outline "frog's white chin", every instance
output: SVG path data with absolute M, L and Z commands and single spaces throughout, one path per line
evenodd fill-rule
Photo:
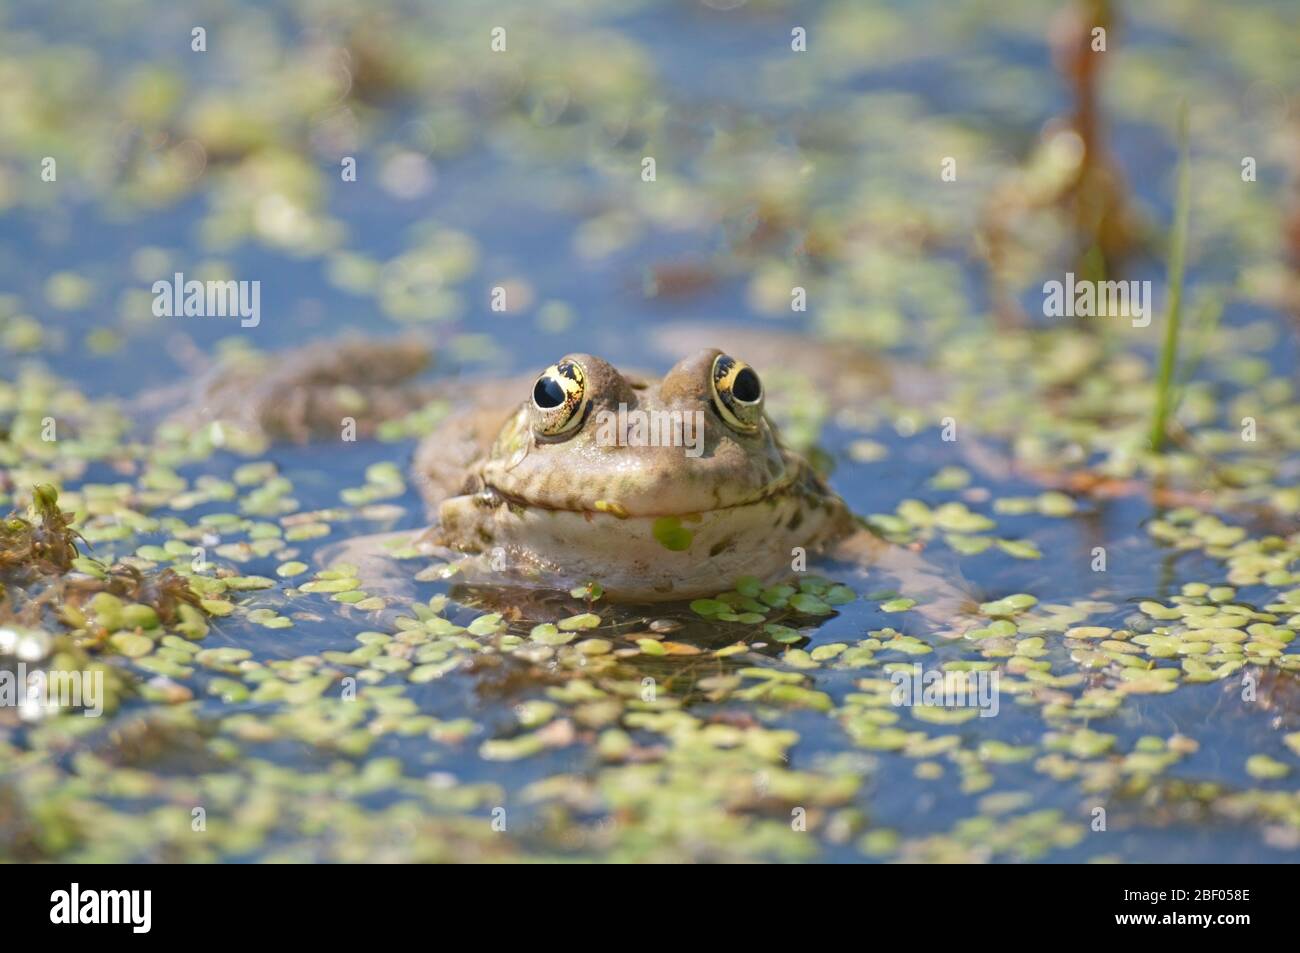
M 626 601 L 666 601 L 712 595 L 730 588 L 740 577 L 753 576 L 766 581 L 804 568 L 800 561 L 844 532 L 846 512 L 836 497 L 813 501 L 799 493 L 776 495 L 754 503 L 679 517 L 624 517 L 609 514 L 508 506 L 485 507 L 473 497 L 455 497 L 445 501 L 440 510 L 441 527 L 437 534 L 443 541 L 473 552 L 457 563 L 459 578 L 471 585 L 524 585 L 561 590 L 597 580 L 611 599 Z

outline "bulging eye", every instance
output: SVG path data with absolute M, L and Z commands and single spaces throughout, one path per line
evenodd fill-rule
M 585 371 L 579 363 L 565 360 L 550 366 L 539 376 L 533 387 L 531 403 L 534 430 L 542 436 L 553 437 L 569 432 L 581 422 L 588 402 Z
M 734 429 L 747 434 L 757 432 L 762 416 L 763 391 L 761 382 L 755 371 L 746 364 L 727 355 L 718 355 L 713 364 L 711 378 L 712 395 L 716 407 L 725 422 Z

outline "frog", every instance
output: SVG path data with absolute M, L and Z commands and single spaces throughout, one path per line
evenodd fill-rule
M 702 342 L 708 330 L 695 327 L 675 340 L 656 339 L 660 352 L 688 350 L 663 374 L 617 366 L 591 353 L 573 352 L 556 357 L 538 373 L 521 377 L 450 380 L 433 387 L 412 380 L 431 360 L 417 342 L 335 341 L 253 366 L 247 386 L 239 382 L 239 369 L 227 369 L 186 413 L 188 426 L 202 420 L 236 420 L 269 439 L 299 441 L 335 436 L 344 408 L 357 415 L 364 433 L 372 433 L 383 419 L 437 398 L 450 410 L 419 441 L 410 466 L 426 508 L 430 524 L 415 540 L 415 550 L 448 566 L 459 582 L 470 586 L 562 590 L 595 582 L 613 602 L 650 603 L 712 597 L 745 576 L 766 583 L 801 572 L 818 556 L 869 576 L 890 575 L 937 619 L 954 615 L 973 601 L 959 582 L 912 549 L 883 541 L 856 515 L 805 455 L 788 445 L 766 408 L 768 395 L 760 371 L 738 354 Z M 881 379 L 878 366 L 846 361 L 842 349 L 813 350 L 794 336 L 721 335 L 770 359 L 819 369 L 835 364 L 833 398 L 860 400 Z M 365 565 L 374 573 L 389 575 L 382 538 L 358 538 L 323 551 L 326 559 Z
M 713 595 L 742 575 L 767 580 L 788 572 L 800 552 L 817 551 L 852 530 L 852 511 L 803 457 L 786 447 L 764 409 L 763 382 L 754 367 L 716 348 L 704 348 L 678 362 L 659 378 L 623 371 L 592 353 L 568 353 L 545 367 L 514 407 L 502 414 L 454 416 L 423 440 L 415 455 L 415 476 L 437 519 L 427 541 L 466 556 L 486 557 L 486 563 L 462 562 L 462 576 L 522 582 L 548 580 L 559 587 L 595 579 L 611 598 L 626 601 L 656 601 Z

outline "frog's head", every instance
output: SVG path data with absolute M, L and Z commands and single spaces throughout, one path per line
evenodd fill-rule
M 611 592 L 610 576 L 646 583 L 622 588 L 680 594 L 694 577 L 696 591 L 724 588 L 736 575 L 769 573 L 790 562 L 790 545 L 805 545 L 845 513 L 842 503 L 824 487 L 803 459 L 784 448 L 764 412 L 764 388 L 757 372 L 740 360 L 711 348 L 683 360 L 657 381 L 622 372 L 590 354 L 569 354 L 543 370 L 471 475 L 464 495 L 444 502 L 440 514 L 444 538 L 460 548 L 489 549 L 499 545 L 538 564 L 600 579 Z
M 795 472 L 764 413 L 762 383 L 754 369 L 711 348 L 681 362 L 657 382 L 622 373 L 602 359 L 586 354 L 568 354 L 541 373 L 524 403 L 503 428 L 482 471 L 484 483 L 509 499 L 543 508 L 637 516 L 678 516 L 740 505 L 760 499 L 788 484 Z

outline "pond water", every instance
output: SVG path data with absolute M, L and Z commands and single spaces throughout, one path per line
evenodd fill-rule
M 0 8 L 0 505 L 25 515 L 36 485 L 52 484 L 88 545 L 68 579 L 9 579 L 0 624 L 53 634 L 38 666 L 117 673 L 103 718 L 0 708 L 0 860 L 369 860 L 1280 861 L 1300 851 L 1300 374 L 1300 83 L 1300 11 L 1291 3 L 981 3 L 521 3 L 328 2 L 167 4 L 114 0 Z M 619 605 L 585 593 L 466 592 L 416 558 L 390 560 L 386 578 L 368 578 L 322 552 L 357 535 L 419 531 L 428 521 L 408 468 L 419 437 L 458 405 L 441 400 L 363 440 L 257 444 L 196 416 L 173 425 L 219 362 L 338 337 L 416 335 L 435 349 L 434 387 L 533 373 L 572 350 L 657 372 L 714 325 L 745 331 L 782 432 L 881 535 L 918 551 L 971 597 L 967 614 L 935 623 L 874 575 L 814 555 L 788 591 L 717 579 L 731 622 L 713 604 Z M 1166 325 L 1168 237 L 1175 213 L 1179 102 L 1188 103 L 1189 232 L 1176 407 L 1163 454 L 1149 446 Z M 75 589 L 113 563 L 190 576 L 204 611 L 163 621 Z M 1042 284 L 1069 273 L 1152 282 L 1152 318 L 1046 316 Z M 154 315 L 152 285 L 180 272 L 193 279 L 260 281 L 260 321 Z M 996 716 L 965 706 L 894 704 L 892 676 L 915 664 L 961 688 L 997 676 Z M 1092 80 L 1073 80 L 1053 62 L 1050 38 L 1108 25 Z M 1101 133 L 1088 140 L 1068 131 L 1089 90 L 1099 96 Z M 901 382 L 863 396 L 847 384 L 868 362 Z

